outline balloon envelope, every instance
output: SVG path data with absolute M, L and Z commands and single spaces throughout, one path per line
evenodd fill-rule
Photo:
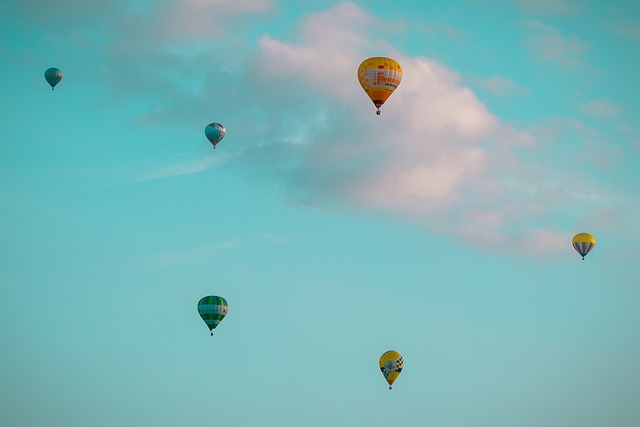
M 395 60 L 385 57 L 372 57 L 363 61 L 358 68 L 358 78 L 361 85 L 376 107 L 378 109 L 376 113 L 380 114 L 381 107 L 400 84 L 402 77 L 402 68 Z
M 201 317 L 213 335 L 212 330 L 216 328 L 226 315 L 228 312 L 228 305 L 226 300 L 219 296 L 206 296 L 201 298 L 197 306 L 198 312 Z
M 44 75 L 47 82 L 49 83 L 53 90 L 56 85 L 60 82 L 62 78 L 62 71 L 56 68 L 50 68 L 46 70 Z
M 586 255 L 593 249 L 596 243 L 594 236 L 588 233 L 584 232 L 575 235 L 572 240 L 572 244 L 574 248 L 581 256 L 583 260 Z
M 402 356 L 397 352 L 393 350 L 389 350 L 382 355 L 379 360 L 379 366 L 382 373 L 389 385 L 389 389 L 392 389 L 392 385 L 402 371 L 404 363 Z
M 205 127 L 205 135 L 212 145 L 215 148 L 218 143 L 223 139 L 226 134 L 226 129 L 219 123 L 211 123 Z

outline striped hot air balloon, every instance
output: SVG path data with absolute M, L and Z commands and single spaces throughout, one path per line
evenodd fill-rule
M 572 240 L 572 244 L 575 250 L 579 253 L 583 260 L 586 255 L 593 249 L 596 243 L 594 236 L 588 233 L 584 232 L 575 235 Z
M 228 312 L 228 305 L 226 300 L 219 296 L 204 296 L 198 303 L 197 308 L 199 314 L 210 330 L 213 336 L 212 332 L 224 318 Z

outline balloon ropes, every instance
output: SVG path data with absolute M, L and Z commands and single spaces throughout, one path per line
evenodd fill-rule
M 226 300 L 219 296 L 206 296 L 201 298 L 197 306 L 198 312 L 201 317 L 213 335 L 213 331 L 228 313 L 228 305 Z
M 45 79 L 50 85 L 53 91 L 56 85 L 62 80 L 62 71 L 56 68 L 50 68 L 46 70 L 44 75 Z
M 384 377 L 389 385 L 390 391 L 394 382 L 397 379 L 403 368 L 404 362 L 402 356 L 397 352 L 393 350 L 389 350 L 382 355 L 379 360 L 379 366 L 382 373 Z
M 226 134 L 226 129 L 219 123 L 211 123 L 205 127 L 205 134 L 207 138 L 212 145 L 214 149 L 215 149 L 219 142 L 223 139 Z
M 584 258 L 594 247 L 596 243 L 594 236 L 588 233 L 584 232 L 575 235 L 572 240 L 572 244 L 574 248 L 584 260 Z
M 402 78 L 402 68 L 395 60 L 385 57 L 372 57 L 363 61 L 358 68 L 358 79 L 362 87 L 377 108 L 376 114 L 380 116 L 380 108 L 386 101 L 398 86 Z

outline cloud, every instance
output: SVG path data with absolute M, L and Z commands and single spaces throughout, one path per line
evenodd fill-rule
M 481 249 L 488 249 L 511 251 L 515 249 L 524 254 L 551 255 L 559 252 L 566 251 L 568 244 L 571 240 L 573 234 L 569 233 L 546 229 L 512 230 L 508 232 L 505 230 L 499 231 L 486 228 L 470 222 L 471 223 L 461 225 L 456 231 L 457 237 L 463 241 Z
M 208 245 L 195 248 L 178 252 L 178 251 L 161 252 L 157 254 L 156 259 L 158 261 L 163 265 L 171 264 L 173 265 L 191 263 L 203 259 L 208 258 L 217 253 L 227 251 L 241 249 L 245 244 L 242 240 L 235 238 L 215 243 L 217 244 Z
M 423 33 L 431 37 L 436 36 L 442 35 L 452 40 L 457 41 L 468 41 L 467 36 L 458 29 L 453 26 L 446 23 L 441 22 L 429 23 L 421 23 L 423 22 L 417 24 L 417 29 Z
M 635 21 L 628 19 L 623 20 L 606 24 L 606 27 L 609 31 L 618 36 L 630 40 L 628 41 L 636 42 L 640 40 L 640 25 Z
M 157 40 L 179 41 L 197 39 L 204 39 L 214 36 L 220 36 L 234 24 L 236 18 L 251 15 L 263 15 L 271 11 L 275 7 L 270 0 L 179 0 L 164 3 L 164 7 L 160 9 L 151 22 L 152 36 Z
M 177 4 L 161 3 L 142 13 L 133 10 L 116 22 L 116 32 L 105 39 L 104 82 L 115 96 L 111 101 L 136 105 L 139 123 L 202 129 L 213 117 L 226 126 L 225 154 L 178 162 L 136 175 L 130 181 L 151 180 L 196 173 L 218 166 L 241 169 L 259 185 L 283 187 L 289 201 L 316 208 L 380 213 L 417 221 L 432 232 L 445 233 L 482 248 L 529 250 L 542 253 L 557 250 L 564 231 L 542 227 L 553 215 L 587 211 L 574 209 L 573 202 L 588 206 L 594 200 L 577 197 L 590 185 L 582 170 L 554 170 L 545 156 L 556 156 L 553 144 L 562 131 L 551 129 L 517 129 L 505 123 L 489 111 L 454 70 L 431 58 L 404 55 L 380 37 L 381 32 L 401 29 L 404 23 L 381 21 L 353 3 L 343 2 L 328 10 L 307 14 L 289 40 L 266 33 L 255 42 L 248 36 L 248 23 L 274 9 L 270 2 L 225 4 L 211 22 L 220 24 L 219 28 L 209 28 L 197 18 L 192 28 L 183 28 L 187 16 L 211 17 L 212 3 L 185 1 Z M 403 82 L 382 109 L 382 116 L 376 116 L 374 106 L 357 83 L 355 70 L 364 58 L 377 55 L 392 56 L 403 65 Z M 556 40 L 551 60 L 585 46 L 561 35 L 557 29 L 531 20 L 532 44 L 543 50 Z M 507 77 L 495 76 L 483 82 L 486 89 L 498 94 L 520 93 L 524 90 Z M 186 258 L 215 248 L 200 248 Z M 165 254 L 166 259 L 182 259 L 174 254 Z M 540 243 L 522 245 L 532 237 Z
M 545 174 L 543 168 L 532 168 L 520 162 L 517 150 L 539 149 L 537 138 L 525 130 L 512 128 L 496 118 L 463 82 L 458 73 L 438 62 L 424 57 L 407 57 L 397 52 L 389 53 L 403 65 L 403 82 L 384 107 L 380 118 L 373 115 L 373 108 L 354 82 L 353 73 L 364 53 L 380 43 L 362 30 L 353 30 L 343 24 L 347 17 L 337 8 L 327 13 L 310 16 L 296 44 L 264 36 L 260 41 L 261 51 L 255 68 L 261 70 L 256 84 L 272 82 L 271 88 L 285 99 L 302 90 L 318 101 L 317 108 L 325 108 L 321 99 L 328 99 L 343 115 L 327 114 L 333 125 L 327 130 L 322 124 L 306 122 L 315 131 L 307 133 L 301 162 L 288 170 L 286 182 L 290 198 L 312 205 L 341 205 L 365 211 L 384 212 L 420 222 L 433 231 L 451 234 L 469 243 L 505 250 L 517 247 L 522 249 L 524 240 L 535 237 L 537 244 L 524 245 L 526 251 L 545 252 L 560 250 L 565 232 L 533 226 L 536 220 L 551 214 L 557 206 L 567 202 L 566 194 L 551 183 L 531 191 L 523 191 L 527 185 Z M 511 80 L 496 77 L 492 81 L 496 90 L 520 90 Z M 355 5 L 349 5 L 348 13 L 363 22 L 369 19 Z M 273 134 L 272 147 L 282 146 L 283 139 Z M 321 40 L 310 35 L 320 32 L 329 36 Z M 331 61 L 325 61 L 327 52 L 331 52 Z
M 548 61 L 564 67 L 576 67 L 582 65 L 581 55 L 589 49 L 589 45 L 583 42 L 574 36 L 566 36 L 556 27 L 545 24 L 538 20 L 526 20 L 525 25 L 530 31 L 530 35 L 527 44 L 536 56 L 545 61 Z
M 573 0 L 514 0 L 516 4 L 522 7 L 526 12 L 534 14 L 559 15 L 572 15 L 581 12 L 582 9 L 580 4 Z
M 209 245 L 205 245 L 180 251 L 165 251 L 157 253 L 153 260 L 148 260 L 145 262 L 158 263 L 165 265 L 170 264 L 175 265 L 193 263 L 205 259 L 209 259 L 214 256 L 223 252 L 236 251 L 244 249 L 248 247 L 262 245 L 260 246 L 269 245 L 267 246 L 279 245 L 288 243 L 288 237 L 274 233 L 265 233 L 246 238 L 233 238 L 225 240 Z
M 143 11 L 124 13 L 114 18 L 113 23 L 114 31 L 106 38 L 104 66 L 100 71 L 100 77 L 107 81 L 110 88 L 109 94 L 114 98 L 128 98 L 137 95 L 155 105 L 167 102 L 167 98 L 174 97 L 170 101 L 180 102 L 180 96 L 199 91 L 212 67 L 228 66 L 242 50 L 238 46 L 242 38 L 235 35 L 241 34 L 253 18 L 265 18 L 276 8 L 272 0 L 180 0 L 160 2 Z
M 102 183 L 98 184 L 89 184 L 85 182 L 81 188 L 77 188 L 76 191 L 91 191 L 128 185 L 149 181 L 158 180 L 187 175 L 200 173 L 212 169 L 225 166 L 229 163 L 230 157 L 228 154 L 216 153 L 188 160 L 152 166 L 136 164 L 134 169 L 130 166 L 126 167 L 120 166 L 112 169 L 106 178 L 102 173 L 96 178 Z M 89 175 L 96 172 L 95 169 L 70 170 L 60 171 L 64 175 L 70 175 L 76 177 L 81 174 L 85 179 Z M 121 178 L 118 180 L 113 180 L 114 175 Z M 203 145 L 208 143 L 203 141 Z
M 580 105 L 580 110 L 583 114 L 599 118 L 608 118 L 618 116 L 620 112 L 618 108 L 613 104 L 606 100 L 592 100 L 587 102 Z
M 136 182 L 161 179 L 178 176 L 198 173 L 215 167 L 226 162 L 223 155 L 221 160 L 220 156 L 208 155 L 208 156 L 193 160 L 162 166 L 153 170 L 138 174 L 133 181 Z
M 517 95 L 528 94 L 528 90 L 520 86 L 512 80 L 506 77 L 500 75 L 496 75 L 488 79 L 484 79 L 475 77 L 471 77 L 471 82 L 495 96 L 502 97 L 517 94 Z
M 555 155 L 557 159 L 562 159 L 566 162 L 570 162 L 575 168 L 589 168 L 610 169 L 620 164 L 624 157 L 624 151 L 615 142 L 610 135 L 594 127 L 583 121 L 571 118 L 554 116 L 548 118 L 542 123 L 533 127 L 529 130 L 537 139 L 550 147 L 557 147 Z
M 198 91 L 192 93 L 173 87 L 172 101 L 146 115 L 146 121 L 183 121 L 204 108 L 244 112 L 243 117 L 224 122 L 235 142 L 227 147 L 234 152 L 225 165 L 244 169 L 250 177 L 263 185 L 275 184 L 285 188 L 288 200 L 314 208 L 385 213 L 418 222 L 433 232 L 445 233 L 479 247 L 542 253 L 561 250 L 565 231 L 539 226 L 555 215 L 571 212 L 572 203 L 590 204 L 596 201 L 582 197 L 589 184 L 581 171 L 552 170 L 545 162 L 522 161 L 530 156 L 542 160 L 556 148 L 549 145 L 568 129 L 517 129 L 503 122 L 489 111 L 455 71 L 430 58 L 405 56 L 380 39 L 371 29 L 383 24 L 353 3 L 342 3 L 329 10 L 307 15 L 292 40 L 278 39 L 268 34 L 259 38 L 255 53 L 239 59 L 234 70 L 212 67 Z M 362 59 L 377 54 L 392 56 L 403 65 L 403 81 L 377 117 L 374 107 L 356 82 L 355 71 Z M 486 81 L 487 89 L 500 93 L 524 91 L 512 81 L 500 75 Z M 146 174 L 148 180 L 207 168 L 207 164 L 190 164 Z M 537 30 L 553 32 L 545 25 Z M 536 244 L 523 244 L 533 238 Z

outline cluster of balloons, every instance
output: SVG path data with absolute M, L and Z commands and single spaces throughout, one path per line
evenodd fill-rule
M 377 116 L 381 113 L 380 109 L 399 85 L 402 79 L 402 68 L 395 60 L 385 57 L 372 57 L 363 61 L 358 68 L 357 75 L 360 84 L 375 106 Z M 197 305 L 198 313 L 209 329 L 212 337 L 213 331 L 227 315 L 229 309 L 227 301 L 223 297 L 211 295 L 200 299 Z M 390 389 L 404 367 L 404 361 L 401 355 L 395 350 L 390 350 L 381 355 L 379 362 L 379 367 Z M 596 241 L 593 235 L 584 232 L 574 235 L 572 242 L 573 247 L 583 259 L 594 248 Z M 220 143 L 226 134 L 226 129 L 220 123 L 214 122 L 205 126 L 205 136 L 214 148 Z M 53 90 L 62 79 L 62 71 L 56 68 L 50 68 L 45 71 L 45 78 Z

